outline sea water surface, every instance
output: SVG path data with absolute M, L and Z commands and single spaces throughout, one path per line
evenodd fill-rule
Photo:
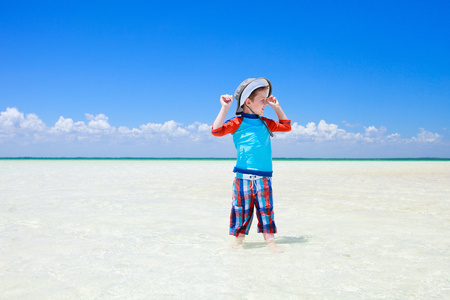
M 275 160 L 273 179 L 275 218 L 279 231 L 275 239 L 285 253 L 271 254 L 254 224 L 244 244 L 236 250 L 229 247 L 233 240 L 228 234 L 234 160 L 158 160 L 14 159 L 0 161 L 0 299 L 175 299 L 352 299 L 450 299 L 450 160 Z

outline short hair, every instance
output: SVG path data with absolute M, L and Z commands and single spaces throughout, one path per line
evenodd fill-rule
M 268 86 L 262 86 L 264 87 L 259 87 L 252 91 L 248 98 L 249 98 L 253 101 L 257 93 L 261 92 L 260 91 L 266 90 L 270 87 Z

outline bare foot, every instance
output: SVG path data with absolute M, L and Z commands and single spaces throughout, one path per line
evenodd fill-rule
M 245 235 L 243 236 L 237 236 L 235 239 L 234 243 L 229 246 L 234 249 L 235 249 L 241 245 L 245 237 Z
M 283 253 L 284 251 L 283 249 L 279 247 L 275 244 L 275 240 L 273 239 L 269 239 L 271 240 L 267 240 L 267 242 L 269 249 L 272 253 Z

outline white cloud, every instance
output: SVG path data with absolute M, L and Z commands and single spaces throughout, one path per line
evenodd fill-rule
M 170 142 L 178 140 L 184 140 L 197 141 L 211 138 L 210 129 L 210 125 L 198 122 L 194 122 L 193 124 L 185 126 L 182 124 L 171 120 L 162 124 L 154 123 L 149 123 L 139 126 L 139 128 L 133 128 L 131 129 L 125 126 L 119 127 L 117 131 L 121 138 L 127 138 L 151 140 L 155 140 L 167 142 Z
M 20 128 L 25 130 L 36 131 L 43 131 L 46 127 L 44 123 L 39 119 L 37 115 L 33 114 L 28 114 L 24 117 L 23 113 L 19 112 L 17 108 L 7 108 L 6 111 L 0 113 L 0 132 L 9 132 Z
M 373 126 L 368 126 L 370 127 L 365 127 L 365 133 L 363 137 L 364 139 L 365 140 L 369 142 L 381 141 L 381 142 L 385 140 L 386 138 L 385 134 L 387 130 L 385 127 L 383 127 L 377 128 Z
M 74 122 L 72 119 L 68 118 L 67 119 L 61 116 L 57 122 L 55 123 L 54 127 L 50 128 L 49 133 L 60 134 L 64 133 L 71 134 L 89 135 L 96 134 L 102 134 L 107 135 L 117 130 L 108 123 L 108 118 L 104 114 L 100 114 L 96 116 L 89 114 L 85 114 L 86 119 L 89 121 L 87 124 L 83 121 Z
M 391 134 L 386 137 L 387 140 L 392 141 L 399 141 L 401 138 L 400 134 L 396 133 L 392 134 Z
M 292 129 L 289 133 L 279 136 L 279 138 L 284 139 L 293 139 L 306 141 L 308 140 L 317 142 L 342 140 L 343 141 L 356 141 L 361 140 L 365 137 L 359 133 L 350 133 L 345 130 L 340 128 L 335 124 L 328 124 L 325 120 L 321 120 L 317 126 L 314 122 L 309 122 L 306 126 L 302 126 L 295 122 L 292 125 Z M 370 127 L 368 132 L 366 128 L 366 136 L 372 134 L 373 131 L 378 129 Z
M 118 128 L 118 133 L 125 136 L 128 135 L 132 135 L 133 133 L 133 131 L 127 127 L 126 126 L 122 126 Z
M 109 123 L 109 118 L 103 114 L 94 115 L 85 113 L 85 121 L 75 121 L 70 118 L 60 117 L 53 126 L 48 127 L 36 114 L 29 114 L 25 115 L 16 108 L 8 108 L 0 114 L 0 144 L 7 142 L 14 143 L 18 145 L 41 144 L 64 145 L 68 142 L 72 145 L 97 145 L 98 147 L 111 148 L 119 144 L 129 146 L 137 145 L 148 147 L 163 143 L 173 153 L 180 153 L 179 156 L 184 156 L 183 149 L 190 149 L 196 153 L 207 153 L 210 148 L 217 152 L 232 148 L 225 146 L 231 143 L 230 137 L 219 139 L 211 135 L 211 125 L 199 122 L 184 125 L 173 120 L 162 123 L 149 123 L 141 125 L 137 128 L 130 128 L 125 126 L 115 127 Z M 348 132 L 337 125 L 321 120 L 318 124 L 311 122 L 304 125 L 293 122 L 291 133 L 276 133 L 274 138 L 283 144 L 311 143 L 317 145 L 331 145 L 357 145 L 392 145 L 392 147 L 414 143 L 418 145 L 433 145 L 442 142 L 443 136 L 421 128 L 417 135 L 408 139 L 403 139 L 398 133 L 388 134 L 385 127 L 366 126 L 362 132 Z M 0 149 L 0 156 L 4 154 Z
M 421 128 L 417 136 L 406 139 L 402 139 L 400 133 L 387 134 L 387 128 L 383 126 L 379 127 L 371 126 L 364 127 L 364 132 L 355 133 L 353 132 L 348 132 L 334 124 L 328 124 L 325 120 L 321 120 L 317 126 L 315 122 L 309 122 L 305 127 L 295 122 L 292 125 L 292 130 L 288 133 L 276 134 L 276 138 L 280 140 L 290 141 L 323 143 L 324 142 L 343 142 L 352 143 L 356 142 L 374 144 L 396 144 L 400 143 L 407 144 L 414 142 L 415 143 L 437 143 L 442 141 L 443 137 L 437 133 L 434 133 Z
M 76 125 L 73 120 L 69 118 L 67 119 L 61 116 L 57 122 L 56 122 L 54 127 L 51 128 L 50 132 L 59 133 L 63 132 L 68 133 L 76 131 L 80 131 L 76 129 L 84 126 L 84 122 L 78 122 Z
M 347 127 L 353 127 L 351 128 L 361 126 L 361 123 L 353 124 L 350 123 L 345 120 L 343 120 L 342 123 Z
M 416 141 L 420 143 L 431 143 L 439 141 L 442 139 L 442 136 L 436 133 L 433 133 L 422 128 L 420 128 L 420 132 L 416 135 L 418 136 L 412 138 L 413 141 Z
M 37 115 L 33 114 L 27 114 L 26 116 L 16 108 L 7 108 L 6 110 L 0 113 L 0 143 L 2 139 L 9 139 L 13 138 L 17 136 L 23 137 L 27 137 L 32 136 L 31 139 L 40 140 L 39 133 L 43 132 L 47 129 L 44 123 L 39 119 Z
M 115 131 L 115 128 L 111 127 L 111 126 L 108 122 L 108 118 L 104 114 L 100 114 L 95 116 L 90 114 L 85 114 L 86 119 L 89 120 L 89 121 L 86 127 L 90 133 L 106 132 L 106 133 Z
M 180 126 L 183 125 L 172 120 L 166 122 L 163 124 L 150 123 L 140 126 L 141 131 L 143 135 L 147 137 L 151 137 L 157 135 L 175 137 L 187 136 L 190 131 Z
M 21 114 L 16 108 L 7 108 L 6 111 L 0 113 L 0 130 L 6 131 L 9 128 L 20 126 L 21 121 L 24 120 L 24 116 L 22 112 Z
M 21 128 L 28 129 L 30 130 L 39 132 L 44 130 L 46 127 L 44 123 L 39 119 L 37 115 L 33 114 L 27 114 L 27 115 L 24 120 L 21 121 L 20 126 Z
M 196 131 L 200 132 L 209 133 L 211 131 L 211 127 L 210 125 L 198 122 L 194 122 L 194 123 L 186 127 L 191 131 Z

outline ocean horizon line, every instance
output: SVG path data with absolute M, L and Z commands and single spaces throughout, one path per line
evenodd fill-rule
M 29 157 L 23 156 L 25 157 L 0 157 L 0 160 L 195 160 L 236 160 L 236 158 L 228 157 Z M 450 158 L 430 157 L 423 157 L 401 158 L 302 158 L 274 157 L 273 160 L 276 161 L 450 161 Z

